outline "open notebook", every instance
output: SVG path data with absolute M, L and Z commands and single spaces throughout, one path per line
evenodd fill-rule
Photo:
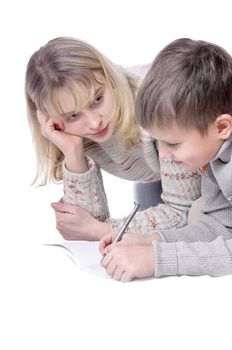
M 64 254 L 66 254 L 78 267 L 88 271 L 89 272 L 101 277 L 109 278 L 105 270 L 100 264 L 102 257 L 100 253 L 98 248 L 99 244 L 99 241 L 64 241 L 60 243 L 50 244 L 45 244 L 45 246 L 52 247 L 63 250 Z

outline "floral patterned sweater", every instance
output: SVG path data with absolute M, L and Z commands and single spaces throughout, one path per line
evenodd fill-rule
M 63 164 L 64 194 L 64 200 L 66 203 L 78 205 L 88 211 L 96 218 L 102 221 L 106 220 L 111 222 L 113 226 L 121 225 L 124 219 L 113 219 L 109 217 L 109 211 L 107 203 L 107 198 L 104 189 L 101 169 L 120 178 L 138 182 L 150 182 L 161 180 L 163 193 L 161 195 L 163 202 L 156 207 L 152 207 L 145 210 L 137 212 L 129 227 L 139 233 L 147 234 L 151 234 L 157 229 L 173 229 L 183 227 L 187 222 L 188 212 L 194 200 L 200 197 L 200 189 L 201 177 L 199 173 L 195 172 L 187 172 L 172 162 L 168 161 L 159 160 L 157 148 L 152 137 L 142 130 L 141 131 L 140 137 L 136 145 L 131 148 L 126 150 L 122 147 L 116 133 L 110 140 L 100 144 L 96 145 L 96 148 L 88 150 L 86 154 L 89 170 L 83 174 L 77 174 L 69 172 Z M 141 82 L 150 65 L 139 65 L 125 69 L 128 76 Z
M 143 211 L 137 212 L 130 225 L 130 229 L 143 234 L 152 234 L 157 229 L 173 229 L 183 227 L 187 222 L 187 215 L 193 201 L 200 196 L 201 175 L 197 172 L 184 171 L 181 167 L 170 161 L 159 160 L 158 153 L 153 139 L 145 132 L 141 131 L 140 139 L 137 144 L 128 150 L 124 150 L 115 134 L 110 140 L 100 144 L 94 149 L 87 151 L 87 159 L 89 170 L 82 174 L 70 173 L 63 164 L 64 192 L 64 202 L 77 205 L 87 210 L 96 218 L 102 221 L 108 220 L 115 226 L 121 225 L 124 218 L 120 219 L 115 219 L 109 218 L 109 211 L 101 171 L 102 169 L 120 178 L 140 182 L 149 182 L 161 180 L 163 193 L 161 195 L 163 202 L 156 207 L 152 207 Z

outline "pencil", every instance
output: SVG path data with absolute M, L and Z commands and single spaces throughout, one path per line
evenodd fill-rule
M 132 220 L 134 216 L 138 210 L 140 206 L 140 204 L 136 203 L 134 203 L 135 205 L 132 211 L 126 219 L 119 231 L 117 235 L 112 242 L 113 243 L 119 242 L 122 238 L 124 234 L 125 233 L 127 228 Z M 100 263 L 102 262 L 105 256 L 105 254 L 102 258 Z
M 112 243 L 114 243 L 119 242 L 122 238 L 124 234 L 125 233 L 127 228 L 132 220 L 137 211 L 138 211 L 140 204 L 135 203 L 135 205 L 132 211 L 129 215 L 124 223 L 120 229 L 117 235 L 113 241 Z

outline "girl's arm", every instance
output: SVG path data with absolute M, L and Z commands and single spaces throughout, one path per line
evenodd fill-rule
M 137 212 L 129 228 L 138 233 L 147 234 L 154 234 L 157 230 L 174 229 L 181 228 L 187 224 L 188 213 L 193 201 L 200 197 L 201 193 L 200 189 L 201 187 L 201 177 L 199 173 L 195 172 L 184 171 L 181 167 L 170 161 L 161 160 L 160 163 L 161 173 L 162 193 L 161 197 L 164 202 L 155 207 L 151 207 L 141 212 Z M 118 219 L 111 219 L 112 226 L 117 226 L 122 224 L 122 220 Z
M 113 229 L 117 230 L 124 222 L 124 218 L 118 219 L 113 219 L 109 218 L 109 214 L 106 197 L 103 188 L 101 173 L 97 165 L 89 158 L 88 163 L 89 170 L 85 173 L 79 175 L 71 173 L 64 169 L 64 186 L 65 190 L 64 199 L 64 203 L 69 203 L 69 207 L 73 215 L 66 215 L 66 210 L 62 210 L 62 203 L 59 204 L 60 209 L 59 220 L 57 218 L 57 228 L 64 238 L 71 239 L 82 239 L 79 237 L 96 236 L 99 240 L 109 229 L 109 221 Z M 185 172 L 178 166 L 169 162 L 161 162 L 161 175 L 163 187 L 163 194 L 162 196 L 164 203 L 141 212 L 137 212 L 130 225 L 130 229 L 135 233 L 152 235 L 159 229 L 174 229 L 186 225 L 187 219 L 188 211 L 193 201 L 200 196 L 200 185 L 201 179 L 199 173 Z M 77 211 L 71 204 L 77 205 L 85 209 L 101 221 L 95 220 L 94 225 L 90 226 L 88 222 L 92 221 L 86 217 L 84 222 L 80 229 L 79 225 L 80 219 Z M 104 229 L 99 222 L 107 220 Z M 100 235 L 95 232 L 99 229 Z
M 101 173 L 99 168 L 93 161 L 86 159 L 83 146 L 83 139 L 79 136 L 68 134 L 65 130 L 63 122 L 59 120 L 56 120 L 43 113 L 38 110 L 37 115 L 41 128 L 42 135 L 59 148 L 64 155 L 63 169 L 64 191 L 64 197 L 63 199 L 64 203 L 78 205 L 92 214 L 94 217 L 103 221 L 109 216 L 107 202 L 104 190 Z
M 109 216 L 109 212 L 106 195 L 104 189 L 101 171 L 98 165 L 94 161 L 89 158 L 87 158 L 88 169 L 85 173 L 79 174 L 67 171 L 65 164 L 63 165 L 64 187 L 64 197 L 63 199 L 64 203 L 76 205 L 86 210 L 93 215 L 93 217 L 101 221 L 106 220 Z

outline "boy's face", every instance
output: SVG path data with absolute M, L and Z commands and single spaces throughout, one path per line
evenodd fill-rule
M 180 165 L 184 168 L 190 170 L 194 170 L 207 163 L 214 158 L 224 141 L 218 138 L 218 133 L 214 123 L 209 126 L 207 134 L 202 135 L 197 129 L 188 129 L 179 127 L 174 121 L 172 124 L 165 128 L 161 129 L 154 125 L 149 131 L 152 135 L 158 141 L 160 158 L 171 160 Z

